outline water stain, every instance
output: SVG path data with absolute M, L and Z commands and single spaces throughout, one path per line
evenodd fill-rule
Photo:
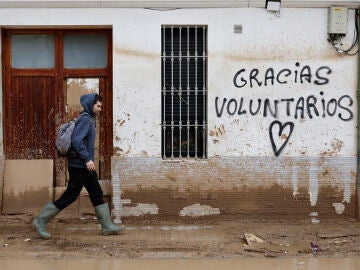
M 310 203 L 310 199 L 306 188 L 299 187 L 298 192 L 299 194 L 294 198 L 292 190 L 275 185 L 270 188 L 254 188 L 238 189 L 231 191 L 222 190 L 212 191 L 208 193 L 216 193 L 216 198 L 210 201 L 202 195 L 204 191 L 186 190 L 182 193 L 176 193 L 164 188 L 162 189 L 149 189 L 143 186 L 142 189 L 131 191 L 124 185 L 122 188 L 122 198 L 129 199 L 135 203 L 145 203 L 149 204 L 154 203 L 159 207 L 159 217 L 177 216 L 184 207 L 195 204 L 204 204 L 219 209 L 222 215 L 241 215 L 272 218 L 291 217 L 302 217 L 306 216 L 312 211 L 313 207 Z M 333 207 L 329 207 L 335 202 L 341 201 L 343 196 L 340 192 L 336 193 L 336 188 L 326 187 L 320 187 L 317 199 L 317 210 L 322 216 L 333 217 L 338 217 Z M 351 203 L 346 204 L 344 215 L 353 217 L 356 215 L 354 193 L 351 199 Z
M 119 47 L 114 47 L 115 54 L 126 55 L 132 57 L 137 57 L 151 59 L 157 59 L 158 55 L 153 53 L 146 52 L 139 50 L 129 48 Z

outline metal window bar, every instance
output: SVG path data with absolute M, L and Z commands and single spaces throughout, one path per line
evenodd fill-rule
M 190 81 L 189 77 L 190 67 L 190 57 L 189 42 L 190 30 L 188 26 L 187 29 L 187 158 L 190 158 L 190 116 L 189 114 L 190 110 Z
M 198 103 L 198 89 L 197 66 L 198 62 L 197 43 L 197 27 L 195 27 L 195 158 L 199 157 L 197 156 L 198 144 L 197 146 L 198 131 L 198 117 L 197 113 Z
M 163 26 L 162 29 L 163 48 L 162 53 L 162 81 L 162 92 L 163 96 L 162 103 L 162 124 L 163 128 L 162 139 L 162 155 L 164 159 L 169 158 L 206 158 L 207 118 L 206 114 L 207 108 L 207 86 L 206 79 L 207 75 L 206 28 L 205 26 Z M 186 65 L 183 64 L 186 57 Z M 202 98 L 198 95 L 202 94 Z
M 171 158 L 174 158 L 174 152 L 173 154 L 174 146 L 174 73 L 174 60 L 173 41 L 173 27 L 171 27 Z
M 182 146 L 182 112 L 181 108 L 182 96 L 182 85 L 181 68 L 182 58 L 181 43 L 182 39 L 181 34 L 182 29 L 180 26 L 179 31 L 179 157 L 181 160 L 182 156 L 181 150 Z
M 163 43 L 163 50 L 162 54 L 163 56 L 162 60 L 163 70 L 163 85 L 162 89 L 163 99 L 163 122 L 162 126 L 163 130 L 163 138 L 167 137 L 166 136 L 166 108 L 165 110 L 166 102 L 166 70 L 165 66 L 166 60 L 166 46 L 165 29 L 163 26 L 162 30 L 163 36 L 162 35 Z M 163 158 L 166 158 L 166 145 L 167 144 L 163 143 Z
M 206 101 L 206 79 L 205 75 L 206 71 L 206 64 L 205 66 L 206 60 L 206 55 L 205 48 L 206 44 L 205 40 L 206 34 L 205 30 L 206 31 L 205 27 L 203 27 L 203 51 L 202 55 L 203 63 L 203 82 L 202 80 L 203 86 L 203 110 L 203 134 L 203 158 L 206 158 L 205 150 L 204 149 L 206 149 L 206 136 L 207 132 L 206 125 L 206 116 L 205 118 L 206 112 L 206 108 L 205 104 L 207 104 Z

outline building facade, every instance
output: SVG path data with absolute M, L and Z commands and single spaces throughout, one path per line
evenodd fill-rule
M 39 203 L 58 196 L 67 185 L 66 160 L 57 156 L 53 144 L 58 125 L 79 113 L 78 98 L 82 93 L 96 91 L 104 96 L 104 112 L 98 123 L 97 162 L 101 183 L 113 206 L 113 214 L 119 223 L 124 216 L 184 217 L 205 216 L 306 216 L 315 211 L 322 217 L 335 216 L 357 216 L 357 121 L 358 57 L 340 55 L 328 40 L 328 1 L 310 1 L 300 4 L 295 1 L 284 1 L 279 12 L 266 10 L 266 1 L 213 2 L 207 1 L 184 2 L 162 1 L 153 3 L 116 1 L 43 1 L 0 1 L 2 80 L 1 154 L 3 162 L 2 214 L 35 211 Z M 341 6 L 347 7 L 347 33 L 342 40 L 344 47 L 350 46 L 354 35 L 358 1 L 338 1 Z M 86 206 L 86 192 L 68 211 L 82 215 Z

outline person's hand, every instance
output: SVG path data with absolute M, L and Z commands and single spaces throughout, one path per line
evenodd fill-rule
M 95 165 L 93 161 L 91 160 L 87 162 L 86 161 L 86 166 L 89 172 L 90 171 L 95 171 Z

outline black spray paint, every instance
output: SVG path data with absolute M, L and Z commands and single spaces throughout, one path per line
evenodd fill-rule
M 240 88 L 244 87 L 248 85 L 252 88 L 256 86 L 258 87 L 265 86 L 273 86 L 277 84 L 298 83 L 302 84 L 306 83 L 310 84 L 312 83 L 316 85 L 325 85 L 329 83 L 329 78 L 326 76 L 331 74 L 332 70 L 327 66 L 321 66 L 314 70 L 309 65 L 302 66 L 298 61 L 293 69 L 287 68 L 276 71 L 271 67 L 267 68 L 263 74 L 260 73 L 259 69 L 255 68 L 248 71 L 245 69 L 241 69 L 235 73 L 233 79 L 233 83 L 235 87 Z
M 233 97 L 229 99 L 225 97 L 221 99 L 220 97 L 215 97 L 215 106 L 217 117 L 222 117 L 223 115 L 238 116 L 249 114 L 252 116 L 261 115 L 266 118 L 267 116 L 277 119 L 279 115 L 285 113 L 287 117 L 292 117 L 295 119 L 302 119 L 307 116 L 310 119 L 320 117 L 324 118 L 329 117 L 337 117 L 343 121 L 349 121 L 353 119 L 354 115 L 350 108 L 353 104 L 352 98 L 348 95 L 343 95 L 337 98 L 333 97 L 329 98 L 324 97 L 324 92 L 320 91 L 318 96 L 312 95 L 296 98 L 269 99 L 269 98 L 248 99 L 244 97 L 235 98 Z M 270 67 L 263 72 L 256 68 L 250 70 L 240 69 L 234 74 L 233 83 L 235 87 L 240 88 L 247 86 L 251 88 L 256 87 L 263 87 L 281 85 L 290 83 L 299 84 L 304 84 L 325 85 L 329 83 L 329 76 L 332 72 L 331 68 L 327 66 L 321 66 L 315 69 L 307 65 L 302 66 L 300 62 L 296 62 L 294 66 L 276 71 L 274 68 Z M 276 119 L 269 125 L 269 133 L 271 145 L 275 156 L 279 156 L 286 145 L 294 129 L 294 122 L 288 122 L 282 123 Z M 278 137 L 277 141 L 282 141 L 281 145 L 276 145 L 274 137 Z M 278 130 L 277 134 L 273 129 Z
M 307 115 L 309 119 L 313 119 L 315 117 L 320 117 L 324 118 L 329 117 L 337 117 L 343 121 L 349 121 L 353 119 L 354 115 L 350 108 L 353 104 L 352 98 L 348 95 L 343 95 L 338 98 L 325 99 L 324 94 L 321 90 L 320 96 L 310 95 L 306 97 L 277 99 L 271 99 L 267 98 L 254 100 L 243 97 L 237 98 L 215 98 L 215 108 L 218 119 L 219 118 L 227 114 L 231 116 L 237 116 L 249 114 L 253 116 L 261 115 L 265 118 L 269 116 L 277 119 L 280 113 L 281 112 L 285 112 L 286 116 L 296 119 L 304 119 Z
M 269 131 L 270 140 L 275 156 L 279 156 L 279 155 L 286 145 L 293 131 L 294 127 L 294 123 L 290 122 L 287 122 L 283 124 L 279 121 L 275 120 L 270 124 Z M 273 129 L 276 124 L 278 127 L 278 133 L 275 133 L 275 136 L 278 136 L 280 139 L 284 137 L 285 135 L 285 141 L 279 146 L 276 145 L 274 139 L 274 133 Z M 284 130 L 287 128 L 285 127 L 289 127 L 289 131 L 288 133 L 284 133 Z

